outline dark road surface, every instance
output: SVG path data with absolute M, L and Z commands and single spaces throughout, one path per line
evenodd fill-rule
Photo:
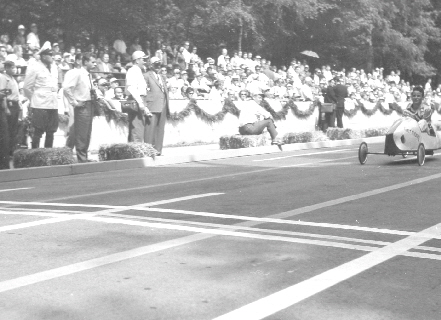
M 359 165 L 356 146 L 297 151 L 195 163 L 5 183 L 0 184 L 0 320 L 103 319 L 233 319 L 311 320 L 338 319 L 441 320 L 441 182 L 441 156 L 427 157 L 424 167 L 418 166 L 415 158 L 369 156 L 366 166 Z M 369 145 L 370 151 L 381 151 L 383 144 Z

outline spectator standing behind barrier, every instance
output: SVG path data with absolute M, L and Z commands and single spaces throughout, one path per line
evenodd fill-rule
M 151 62 L 152 69 L 145 74 L 144 76 L 147 86 L 147 95 L 146 99 L 148 108 L 153 115 L 146 119 L 145 126 L 145 134 L 144 138 L 145 142 L 153 145 L 158 152 L 158 155 L 161 155 L 162 151 L 164 135 L 164 131 L 167 115 L 169 112 L 169 96 L 167 86 L 160 74 L 161 64 L 160 60 L 156 57 L 152 57 Z
M 342 117 L 344 113 L 344 104 L 345 98 L 349 97 L 348 96 L 348 92 L 347 87 L 343 84 L 342 83 L 342 79 L 338 77 L 337 77 L 333 80 L 335 80 L 336 84 L 334 88 L 334 92 L 336 101 L 336 109 L 337 127 L 342 128 L 343 128 L 343 124 Z
M 19 25 L 16 37 L 14 39 L 13 44 L 14 46 L 18 45 L 22 47 L 22 49 L 25 49 L 26 47 L 26 42 L 25 29 L 24 25 Z
M 9 111 L 7 115 L 7 119 L 9 138 L 9 144 L 7 149 L 9 153 L 11 157 L 16 147 L 16 138 L 18 131 L 18 121 L 20 112 L 19 97 L 19 89 L 18 84 L 14 76 L 17 70 L 15 63 L 12 61 L 5 61 L 4 64 L 5 69 L 5 73 L 0 76 L 0 88 L 1 90 L 5 89 L 8 90 L 8 94 L 6 97 L 6 106 Z
M 86 53 L 81 57 L 82 67 L 73 69 L 66 73 L 63 85 L 64 94 L 69 103 L 74 107 L 74 141 L 78 162 L 89 162 L 88 157 L 88 150 L 91 136 L 94 111 L 93 100 L 96 100 L 96 94 L 93 90 L 92 87 L 90 71 L 96 68 L 96 60 L 95 56 L 89 53 Z
M 40 47 L 40 40 L 38 34 L 38 29 L 36 24 L 34 23 L 32 23 L 30 27 L 31 31 L 27 36 L 27 45 L 28 45 L 30 49 L 39 49 Z
M 31 100 L 31 106 L 32 110 L 31 123 L 35 130 L 32 139 L 32 148 L 39 148 L 42 135 L 46 133 L 44 148 L 52 148 L 53 144 L 54 134 L 58 129 L 58 102 L 57 98 L 58 86 L 58 71 L 56 66 L 53 62 L 52 53 L 53 53 L 49 42 L 46 42 L 39 52 L 40 61 L 36 61 L 29 65 L 24 82 L 24 91 L 27 98 Z
M 104 53 L 101 61 L 97 63 L 97 70 L 104 73 L 99 73 L 98 76 L 103 77 L 107 77 L 109 72 L 114 72 L 114 68 L 113 67 L 109 62 L 109 54 L 105 53 Z

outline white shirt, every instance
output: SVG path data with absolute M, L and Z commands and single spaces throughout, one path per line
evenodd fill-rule
M 115 50 L 119 53 L 124 54 L 126 54 L 127 47 L 124 41 L 123 40 L 117 39 L 116 41 L 115 39 L 113 46 Z
M 38 35 L 32 32 L 30 32 L 27 36 L 27 42 L 31 48 L 40 48 L 40 41 Z
M 132 95 L 133 99 L 137 101 L 139 105 L 143 105 L 141 97 L 142 96 L 147 94 L 147 84 L 143 75 L 142 71 L 140 67 L 136 65 L 134 65 L 127 71 L 126 76 L 126 89 L 128 93 Z
M 62 87 L 63 87 L 64 95 L 72 106 L 76 106 L 80 102 L 91 101 L 90 89 L 91 91 L 91 85 L 90 74 L 84 67 L 69 70 L 65 75 Z
M 254 101 L 252 100 L 251 100 L 244 103 L 245 105 L 241 110 L 239 118 L 239 126 L 242 126 L 246 124 L 249 124 L 269 118 L 271 118 L 271 114 L 264 109 Z

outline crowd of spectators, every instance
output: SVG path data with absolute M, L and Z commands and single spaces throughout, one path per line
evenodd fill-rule
M 97 57 L 97 69 L 95 75 L 95 83 L 106 98 L 124 98 L 124 75 L 131 66 L 130 56 L 134 51 L 142 50 L 151 57 L 155 56 L 160 59 L 162 66 L 161 73 L 166 79 L 171 99 L 195 98 L 200 99 L 225 99 L 238 100 L 240 92 L 247 92 L 249 98 L 260 93 L 267 98 L 290 99 L 297 101 L 307 101 L 322 100 L 327 87 L 339 79 L 348 87 L 349 98 L 356 102 L 401 102 L 410 101 L 411 84 L 402 79 L 399 70 L 392 71 L 385 76 L 383 68 L 376 68 L 371 72 L 366 72 L 362 69 L 333 70 L 329 64 L 311 70 L 306 60 L 293 59 L 288 66 L 274 66 L 270 60 L 250 52 L 233 51 L 231 56 L 226 48 L 222 48 L 219 56 L 214 58 L 208 57 L 204 59 L 198 55 L 198 48 L 186 40 L 180 45 L 174 45 L 158 40 L 153 45 L 148 41 L 141 42 L 139 37 L 133 38 L 129 45 L 119 31 L 111 45 L 105 38 L 100 38 L 97 44 L 79 45 L 65 47 L 64 42 L 53 43 L 54 59 L 59 71 L 59 80 L 60 88 L 65 73 L 75 67 L 75 56 L 85 52 L 94 53 Z M 18 69 L 18 73 L 24 74 L 28 65 L 38 58 L 37 53 L 40 47 L 40 42 L 37 25 L 33 22 L 28 33 L 24 25 L 18 26 L 16 35 L 12 38 L 7 34 L 0 34 L 0 62 L 13 59 Z M 433 89 L 430 78 L 425 86 L 426 98 L 441 102 L 441 86 Z
M 79 45 L 66 47 L 62 41 L 52 44 L 54 62 L 58 68 L 60 89 L 66 72 L 76 67 L 75 58 L 85 52 L 91 52 L 97 56 L 97 67 L 94 74 L 94 80 L 99 95 L 107 99 L 125 100 L 124 80 L 125 74 L 132 64 L 130 58 L 133 51 L 142 50 L 150 57 L 157 57 L 161 62 L 161 72 L 167 83 L 171 99 L 194 99 L 236 100 L 251 99 L 259 95 L 269 99 L 304 101 L 325 101 L 326 87 L 333 86 L 338 79 L 348 88 L 348 103 L 379 102 L 389 103 L 410 101 L 412 85 L 401 77 L 399 70 L 391 71 L 387 76 L 382 68 L 376 68 L 371 72 L 366 72 L 362 69 L 334 70 L 328 64 L 311 70 L 306 60 L 293 59 L 289 65 L 276 67 L 270 60 L 250 52 L 233 51 L 231 55 L 227 48 L 222 48 L 219 56 L 203 58 L 198 55 L 198 48 L 186 40 L 180 45 L 174 45 L 158 40 L 153 45 L 148 41 L 141 42 L 139 37 L 133 38 L 129 45 L 119 31 L 112 44 L 108 43 L 105 38 L 100 38 L 97 44 Z M 14 61 L 19 75 L 17 79 L 20 86 L 28 65 L 39 59 L 38 54 L 41 45 L 37 25 L 33 22 L 28 33 L 24 25 L 18 26 L 16 35 L 12 37 L 4 32 L 0 37 L 0 72 L 2 72 L 1 62 L 8 60 Z M 426 99 L 441 104 L 441 85 L 433 89 L 430 78 L 425 85 Z

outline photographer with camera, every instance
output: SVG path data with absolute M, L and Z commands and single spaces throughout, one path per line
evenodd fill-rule
M 74 108 L 74 141 L 78 162 L 91 162 L 88 159 L 88 152 L 91 136 L 94 111 L 94 103 L 97 99 L 97 95 L 93 86 L 90 71 L 94 70 L 97 64 L 95 56 L 89 52 L 82 55 L 81 60 L 82 66 L 71 70 L 66 73 L 63 84 L 64 95 L 68 101 Z M 80 62 L 80 57 L 78 54 L 75 59 L 76 61 Z
M 53 62 L 52 51 L 50 43 L 46 42 L 38 53 L 40 56 L 40 61 L 36 61 L 29 65 L 26 74 L 23 87 L 25 95 L 31 102 L 32 113 L 31 118 L 31 125 L 35 128 L 32 140 L 32 149 L 40 148 L 40 140 L 43 134 L 46 133 L 44 148 L 53 148 L 54 133 L 58 130 L 58 102 L 57 98 L 58 86 L 58 71 L 56 66 Z

